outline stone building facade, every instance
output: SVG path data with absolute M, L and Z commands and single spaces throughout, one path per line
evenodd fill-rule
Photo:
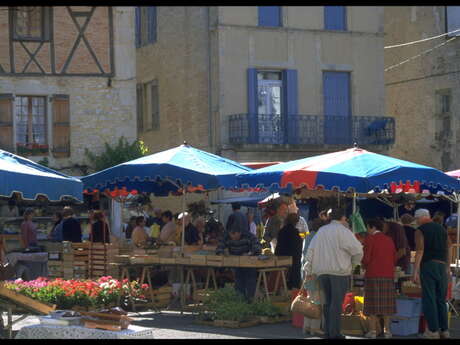
M 357 142 L 359 146 L 378 152 L 386 152 L 395 139 L 393 118 L 385 116 L 385 100 L 383 66 L 383 7 L 347 6 L 242 6 L 178 7 L 141 7 L 136 9 L 138 108 L 139 135 L 154 152 L 181 144 L 185 140 L 191 145 L 241 162 L 284 161 L 347 148 Z
M 447 35 L 442 35 L 460 28 L 460 6 L 399 6 L 397 7 L 385 7 L 385 46 L 392 46 L 438 36 L 438 38 L 422 42 L 393 48 L 385 49 L 385 66 L 386 110 L 396 118 L 396 142 L 390 152 L 394 156 L 435 167 L 444 171 L 454 170 L 460 168 L 460 122 L 458 114 L 460 109 L 460 41 L 456 37 L 460 31 Z
M 122 135 L 131 142 L 137 138 L 134 26 L 134 7 L 55 6 L 51 7 L 0 7 L 0 148 L 26 156 L 36 161 L 48 160 L 49 166 L 74 175 L 83 175 L 90 171 L 86 170 L 85 147 L 95 153 L 101 153 L 105 142 L 114 145 Z

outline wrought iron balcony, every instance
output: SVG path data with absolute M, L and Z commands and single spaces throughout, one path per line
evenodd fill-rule
M 365 116 L 354 116 L 350 117 L 338 116 L 298 115 L 265 115 L 235 114 L 229 116 L 229 144 L 276 144 L 311 145 L 351 145 L 356 142 L 361 146 L 368 145 L 389 145 L 394 143 L 395 137 L 395 120 L 391 117 Z

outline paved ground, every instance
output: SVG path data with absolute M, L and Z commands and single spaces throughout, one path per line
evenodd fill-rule
M 320 339 L 317 337 L 305 337 L 302 333 L 301 329 L 293 327 L 289 322 L 267 325 L 260 325 L 253 327 L 238 329 L 228 329 L 194 324 L 195 316 L 187 312 L 182 315 L 177 312 L 163 312 L 159 314 L 151 312 L 143 312 L 139 313 L 129 313 L 134 320 L 133 324 L 144 327 L 155 328 L 155 338 L 160 339 L 244 339 L 252 338 L 269 339 L 287 339 L 291 338 L 306 339 Z M 31 316 L 14 325 L 14 330 L 16 331 L 25 326 L 35 324 L 39 322 L 35 316 Z M 451 333 L 453 337 L 460 338 L 460 319 L 453 318 L 451 325 Z M 361 337 L 346 336 L 350 339 L 360 339 Z M 399 337 L 403 339 L 418 337 Z

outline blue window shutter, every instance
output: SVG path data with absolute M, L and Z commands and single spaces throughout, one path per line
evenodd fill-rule
M 249 68 L 247 71 L 247 78 L 248 116 L 248 127 L 249 143 L 258 143 L 258 108 L 257 85 L 257 70 L 254 68 Z
M 346 30 L 346 6 L 324 6 L 324 14 L 325 30 Z
M 136 48 L 139 48 L 141 45 L 141 8 L 138 6 L 136 6 L 135 9 L 135 40 Z
M 148 42 L 153 44 L 156 40 L 157 20 L 156 15 L 157 15 L 156 10 L 157 10 L 156 6 L 149 6 L 148 11 L 148 29 L 149 27 L 148 35 Z
M 259 26 L 266 26 L 275 27 L 282 26 L 281 7 L 282 6 L 258 6 L 258 22 Z
M 350 73 L 346 72 L 336 72 L 328 71 L 323 73 L 323 88 L 325 124 L 324 133 L 326 144 L 342 144 L 351 145 L 351 110 L 350 79 Z
M 286 138 L 285 142 L 289 144 L 293 144 L 297 143 L 298 133 L 298 75 L 297 70 L 288 69 L 283 71 L 284 91 L 284 122 L 286 130 L 287 129 L 285 137 Z

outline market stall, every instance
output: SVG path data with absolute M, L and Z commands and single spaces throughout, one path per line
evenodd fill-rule
M 156 196 L 178 195 L 182 197 L 182 208 L 185 212 L 186 194 L 193 192 L 203 192 L 215 190 L 222 188 L 234 188 L 236 184 L 235 174 L 252 170 L 235 162 L 192 147 L 186 143 L 178 147 L 130 161 L 82 178 L 85 190 L 91 192 L 98 190 L 114 198 L 125 195 L 141 193 L 150 193 Z M 184 241 L 185 233 L 183 224 L 180 256 L 184 257 Z M 183 285 L 184 273 L 184 267 L 180 265 L 181 286 Z M 182 306 L 184 303 L 184 298 L 182 293 Z
M 397 206 L 399 206 L 397 201 L 401 196 L 409 194 L 421 198 L 428 195 L 456 196 L 460 189 L 459 181 L 433 168 L 366 151 L 356 147 L 346 150 L 297 160 L 270 166 L 237 176 L 238 186 L 244 189 L 263 189 L 286 194 L 292 194 L 302 189 L 304 193 L 328 193 L 332 195 L 351 196 L 353 200 L 352 219 L 358 212 L 356 201 L 358 197 L 373 197 L 389 205 L 394 208 L 394 219 L 398 217 Z M 399 284 L 403 293 L 409 285 L 401 280 L 407 280 L 410 276 L 401 272 L 395 272 L 395 279 Z M 356 222 L 353 222 L 353 232 L 357 231 Z M 352 278 L 351 290 L 355 285 Z M 359 272 L 354 278 L 360 278 Z

